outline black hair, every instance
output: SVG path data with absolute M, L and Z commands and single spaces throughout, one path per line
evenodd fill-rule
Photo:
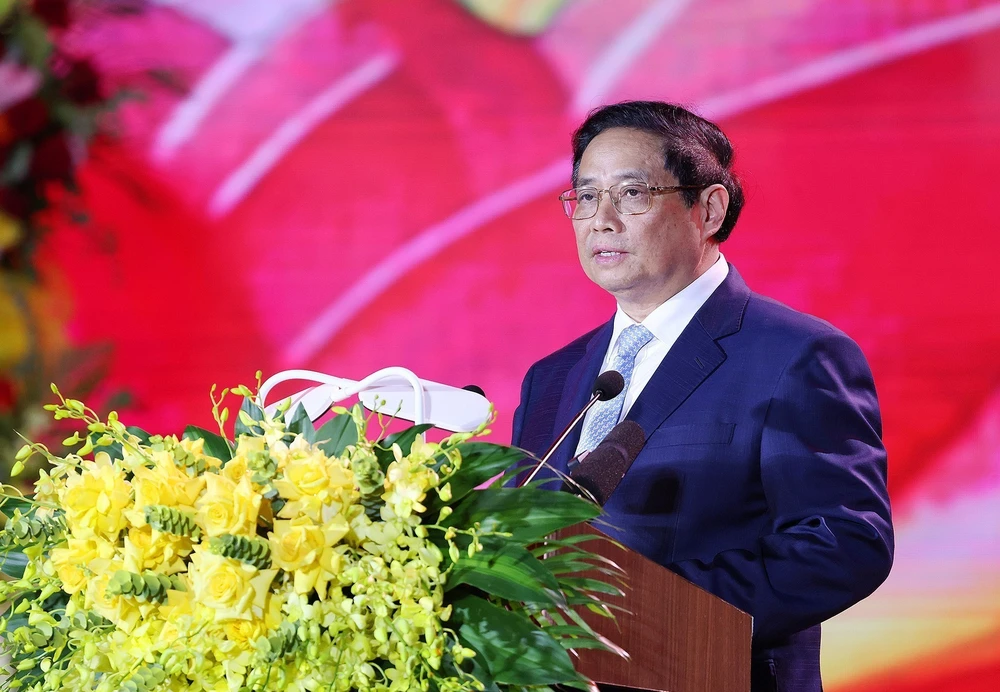
M 742 186 L 732 167 L 734 152 L 731 142 L 717 125 L 678 105 L 653 101 L 629 101 L 601 107 L 592 111 L 572 136 L 573 156 L 573 185 L 577 182 L 581 157 L 592 140 L 607 129 L 626 128 L 648 132 L 663 139 L 664 168 L 676 178 L 679 185 L 706 186 L 714 184 L 722 184 L 729 193 L 729 203 L 725 217 L 714 237 L 719 242 L 725 241 L 731 233 L 745 202 Z M 682 197 L 689 208 L 698 200 L 699 190 L 682 190 Z

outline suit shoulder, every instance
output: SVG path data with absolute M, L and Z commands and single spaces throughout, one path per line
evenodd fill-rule
M 827 353 L 838 362 L 857 366 L 860 372 L 870 371 L 867 358 L 858 343 L 844 332 L 826 320 L 798 311 L 771 298 L 753 293 L 748 303 L 741 331 L 753 343 L 755 348 L 768 353 L 778 361 L 790 362 L 802 358 L 814 359 L 818 353 Z
M 854 343 L 850 336 L 829 322 L 818 317 L 794 309 L 772 298 L 752 292 L 748 302 L 743 327 L 756 331 L 773 332 L 785 340 L 799 343 L 830 340 Z

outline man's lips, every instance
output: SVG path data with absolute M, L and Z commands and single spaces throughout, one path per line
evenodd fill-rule
M 613 257 L 628 254 L 627 251 L 621 249 L 615 248 L 598 247 L 593 249 L 592 254 L 596 257 Z

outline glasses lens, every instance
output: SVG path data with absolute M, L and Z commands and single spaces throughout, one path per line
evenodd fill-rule
M 641 183 L 621 185 L 616 191 L 612 192 L 617 202 L 617 206 L 620 212 L 624 214 L 640 214 L 649 210 L 651 203 L 651 199 L 648 185 Z
M 584 219 L 589 218 L 595 215 L 599 204 L 600 192 L 595 188 L 586 187 L 573 190 L 574 206 L 572 213 L 568 213 L 571 219 Z

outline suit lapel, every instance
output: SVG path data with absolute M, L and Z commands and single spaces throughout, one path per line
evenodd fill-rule
M 626 418 L 637 422 L 648 436 L 661 425 L 722 363 L 726 358 L 726 353 L 717 340 L 739 330 L 750 291 L 731 264 L 727 278 L 709 298 L 674 343 L 631 408 Z
M 569 370 L 556 416 L 552 440 L 563 431 L 577 413 L 585 406 L 591 395 L 594 382 L 598 376 L 608 348 L 613 330 L 613 318 L 596 332 L 587 344 L 584 354 Z M 582 427 L 579 423 L 572 432 L 556 451 L 549 464 L 564 472 L 579 442 Z
M 672 346 L 625 417 L 638 423 L 647 436 L 661 424 L 726 358 L 725 353 L 698 321 L 692 320 Z

